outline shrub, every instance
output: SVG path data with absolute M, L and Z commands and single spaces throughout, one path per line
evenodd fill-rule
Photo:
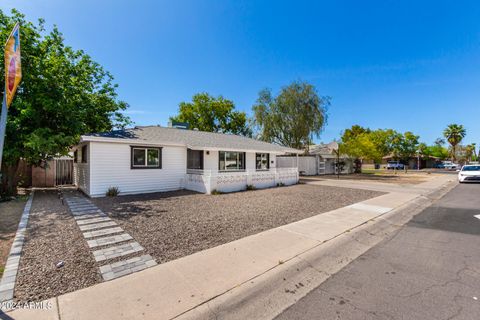
M 278 182 L 280 183 L 277 183 L 277 187 L 282 187 L 286 185 L 282 182 Z
M 211 191 L 211 194 L 214 195 L 219 195 L 224 193 L 215 189 Z
M 106 196 L 110 197 L 114 197 L 118 196 L 120 192 L 118 187 L 109 187 L 106 193 Z
M 246 190 L 255 190 L 256 189 L 254 185 L 246 185 Z

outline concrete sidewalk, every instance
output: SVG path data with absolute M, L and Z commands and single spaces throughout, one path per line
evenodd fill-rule
M 274 274 L 301 256 L 307 256 L 325 247 L 331 240 L 419 198 L 437 190 L 448 183 L 453 177 L 437 177 L 425 183 L 409 188 L 409 192 L 394 192 L 270 230 L 153 267 L 147 270 L 67 294 L 48 300 L 54 307 L 49 311 L 16 310 L 8 314 L 15 319 L 139 319 L 170 319 L 182 316 L 195 318 L 196 312 L 205 308 L 213 301 L 221 300 L 234 289 L 251 287 L 256 280 Z M 370 187 L 377 187 L 373 182 Z M 354 187 L 350 181 L 349 188 Z

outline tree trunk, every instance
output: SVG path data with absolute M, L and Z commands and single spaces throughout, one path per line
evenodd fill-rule
M 357 158 L 354 161 L 354 173 L 361 173 L 362 171 L 362 163 L 361 159 Z
M 20 159 L 18 160 L 12 165 L 8 165 L 2 164 L 2 177 L 0 194 L 2 197 L 15 196 L 17 195 L 18 178 L 17 173 L 18 168 Z

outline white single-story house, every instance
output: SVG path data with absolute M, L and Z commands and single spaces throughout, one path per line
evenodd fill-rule
M 74 147 L 74 184 L 87 195 L 93 197 L 105 196 L 107 190 L 111 187 L 117 187 L 121 194 L 130 194 L 167 191 L 186 189 L 209 194 L 213 191 L 224 192 L 244 190 L 249 186 L 256 188 L 264 188 L 282 185 L 289 185 L 298 183 L 298 167 L 276 168 L 276 155 L 299 154 L 303 151 L 264 142 L 242 136 L 156 126 L 139 126 L 134 128 L 94 134 L 83 135 L 79 144 Z

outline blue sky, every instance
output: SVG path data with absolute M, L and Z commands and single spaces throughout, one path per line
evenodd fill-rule
M 314 83 L 320 94 L 332 97 L 328 123 L 319 140 L 328 141 L 338 137 L 342 130 L 355 124 L 376 128 L 393 128 L 400 131 L 410 130 L 420 135 L 423 142 L 432 143 L 449 123 L 462 123 L 467 129 L 466 143 L 480 142 L 480 3 L 476 1 L 240 1 L 193 1 L 51 0 L 1 0 L 0 9 L 8 11 L 15 6 L 30 19 L 45 18 L 48 25 L 56 24 L 63 33 L 68 44 L 77 49 L 83 49 L 113 74 L 119 86 L 119 97 L 131 105 L 129 115 L 138 125 L 157 124 L 166 125 L 170 116 L 176 113 L 179 102 L 189 100 L 196 92 L 207 92 L 234 100 L 237 108 L 250 114 L 259 90 L 268 86 L 275 92 L 295 79 Z

